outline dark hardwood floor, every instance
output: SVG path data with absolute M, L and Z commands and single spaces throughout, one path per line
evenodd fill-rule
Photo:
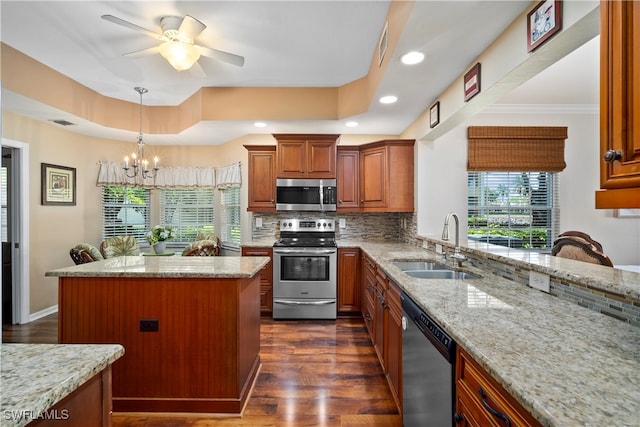
M 222 426 L 323 426 L 331 427 L 362 426 L 401 426 L 401 420 L 375 353 L 361 318 L 340 318 L 335 321 L 279 321 L 263 318 L 261 328 L 261 369 L 242 417 L 208 417 L 200 415 L 178 414 L 151 414 L 113 413 L 113 427 L 187 427 Z M 52 315 L 26 325 L 3 325 L 3 342 L 57 342 L 57 315 Z

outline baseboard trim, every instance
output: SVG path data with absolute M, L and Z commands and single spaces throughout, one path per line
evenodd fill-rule
M 47 316 L 58 312 L 58 306 L 57 304 L 49 307 L 32 314 L 30 314 L 29 318 L 29 322 L 31 322 Z

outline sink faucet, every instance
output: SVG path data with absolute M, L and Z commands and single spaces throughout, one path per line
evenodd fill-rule
M 459 218 L 457 214 L 452 212 L 446 216 L 444 224 L 444 228 L 442 234 L 442 240 L 447 241 L 449 240 L 449 221 L 452 216 L 455 221 L 455 246 L 453 258 L 455 263 L 459 265 L 467 258 L 460 253 L 459 234 Z

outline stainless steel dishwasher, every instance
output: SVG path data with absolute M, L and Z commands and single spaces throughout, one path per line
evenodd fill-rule
M 454 382 L 455 342 L 427 315 L 403 292 L 401 299 L 403 312 L 402 321 L 403 332 L 402 336 L 403 404 L 403 426 L 408 427 L 441 427 L 454 425 Z

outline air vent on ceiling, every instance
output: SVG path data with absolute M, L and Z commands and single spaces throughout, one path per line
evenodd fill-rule
M 50 121 L 52 121 L 57 124 L 64 126 L 68 126 L 75 125 L 77 124 L 70 122 L 66 120 L 60 119 L 54 119 Z

